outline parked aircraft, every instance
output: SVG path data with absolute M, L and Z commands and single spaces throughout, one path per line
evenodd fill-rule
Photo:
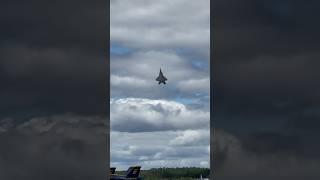
M 132 166 L 127 170 L 126 175 L 120 175 L 113 173 L 110 174 L 110 180 L 141 180 L 141 178 L 139 176 L 141 166 Z M 110 171 L 111 173 L 111 169 L 110 167 Z M 114 169 L 115 171 L 115 168 Z

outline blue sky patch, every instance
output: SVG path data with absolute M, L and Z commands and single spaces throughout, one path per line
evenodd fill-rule
M 193 104 L 197 101 L 194 99 L 188 98 L 178 97 L 174 99 L 176 100 L 175 101 L 186 105 L 189 104 Z
M 134 50 L 131 48 L 127 48 L 129 47 L 122 46 L 118 44 L 111 44 L 110 49 L 111 56 L 112 55 L 125 55 L 130 53 Z
M 207 70 L 209 65 L 208 65 L 207 61 L 199 60 L 191 60 L 191 63 L 194 68 L 202 70 Z

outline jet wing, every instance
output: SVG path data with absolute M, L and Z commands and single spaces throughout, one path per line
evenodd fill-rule
M 167 79 L 164 75 L 163 77 L 166 82 Z
M 159 75 L 156 79 L 156 81 L 159 81 L 160 79 Z

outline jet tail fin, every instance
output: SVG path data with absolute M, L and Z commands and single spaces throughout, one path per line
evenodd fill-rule
M 139 176 L 141 166 L 131 166 L 127 171 L 126 178 L 138 178 Z
M 116 167 L 110 167 L 110 174 L 115 174 Z

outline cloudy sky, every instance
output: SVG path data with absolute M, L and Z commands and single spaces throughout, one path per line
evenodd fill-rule
M 159 1 L 137 0 L 111 0 L 110 38 L 111 42 L 110 81 L 111 98 L 110 102 L 111 138 L 111 165 L 121 169 L 127 169 L 129 165 L 139 164 L 145 169 L 156 167 L 179 167 L 186 166 L 209 167 L 209 142 L 210 137 L 209 128 L 210 112 L 209 108 L 210 72 L 209 68 L 210 34 L 210 0 L 195 1 L 191 0 L 163 0 Z M 168 80 L 166 85 L 159 85 L 155 80 L 159 72 L 160 67 Z

